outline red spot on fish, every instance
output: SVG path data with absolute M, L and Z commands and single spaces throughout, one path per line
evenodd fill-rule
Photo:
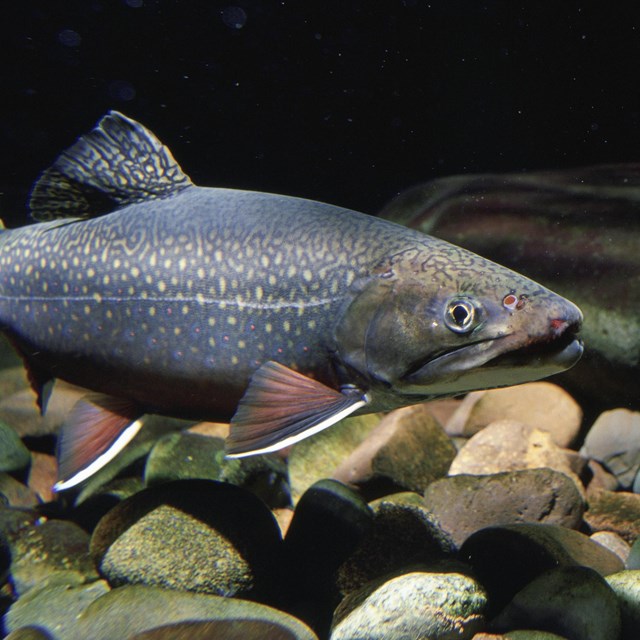
M 551 327 L 554 331 L 558 331 L 558 332 L 562 330 L 567 326 L 567 322 L 565 320 L 559 319 L 552 319 L 550 323 Z
M 172 314 L 172 308 L 170 307 L 168 307 L 166 312 L 168 316 Z
M 281 354 L 282 352 L 283 354 L 283 350 L 282 348 L 278 348 L 277 351 L 277 352 Z
M 253 331 L 255 330 L 255 325 L 251 324 L 250 326 L 250 330 Z
M 224 335 L 226 336 L 223 336 L 223 340 L 226 342 L 230 341 L 229 340 L 229 336 L 228 335 Z

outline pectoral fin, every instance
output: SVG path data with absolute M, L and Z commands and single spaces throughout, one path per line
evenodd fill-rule
M 132 439 L 141 427 L 140 411 L 128 401 L 97 394 L 91 394 L 82 398 L 76 403 L 65 421 L 59 434 L 58 447 L 58 480 L 54 487 L 55 492 L 76 486 L 91 476 L 115 457 Z
M 368 397 L 360 390 L 350 387 L 337 391 L 271 360 L 262 365 L 253 375 L 249 386 L 239 405 L 230 425 L 230 434 L 227 439 L 226 448 L 228 457 L 241 457 L 272 452 L 291 445 L 334 424 L 368 403 Z

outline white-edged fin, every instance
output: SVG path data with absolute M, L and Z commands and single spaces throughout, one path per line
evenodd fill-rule
M 273 361 L 269 361 L 261 366 L 252 376 L 248 389 L 240 402 L 237 410 L 230 423 L 230 433 L 226 443 L 226 456 L 236 458 L 273 452 L 293 444 L 331 426 L 367 404 L 369 400 L 363 392 L 351 386 L 338 391 Z
M 58 447 L 58 480 L 54 486 L 54 491 L 61 491 L 76 486 L 94 474 L 116 456 L 133 438 L 141 427 L 140 412 L 131 402 L 97 394 L 92 394 L 82 398 L 76 403 L 65 421 L 59 434 Z

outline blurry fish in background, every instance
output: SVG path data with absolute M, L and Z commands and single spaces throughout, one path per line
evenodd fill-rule
M 376 412 L 478 389 L 506 386 L 549 376 L 574 366 L 582 354 L 580 310 L 570 301 L 515 272 L 451 244 L 379 218 L 309 200 L 273 194 L 194 186 L 168 150 L 146 127 L 114 111 L 55 160 L 35 186 L 30 204 L 36 224 L 0 233 L 0 324 L 25 361 L 40 406 L 44 409 L 53 379 L 61 379 L 97 392 L 76 403 L 59 434 L 59 489 L 71 488 L 91 476 L 122 450 L 140 428 L 143 414 L 154 413 L 192 419 L 231 420 L 228 455 L 241 456 L 272 452 L 312 435 L 355 412 Z
M 591 166 L 569 170 L 508 174 L 465 175 L 436 179 L 403 192 L 385 207 L 380 216 L 457 244 L 525 274 L 577 302 L 585 316 L 582 332 L 586 352 L 580 363 L 558 381 L 596 411 L 617 406 L 640 407 L 640 163 Z

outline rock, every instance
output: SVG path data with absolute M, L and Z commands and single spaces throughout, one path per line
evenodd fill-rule
M 5 640 L 53 640 L 53 636 L 33 626 L 23 627 L 14 631 L 6 636 Z
M 31 454 L 13 428 L 0 420 L 0 472 L 11 472 L 24 469 L 31 463 Z
M 30 488 L 42 502 L 50 502 L 54 500 L 54 495 L 52 488 L 57 479 L 57 471 L 58 467 L 56 459 L 54 456 L 38 452 L 31 452 L 31 458 L 32 460 L 27 483 Z
M 592 531 L 612 531 L 618 534 L 631 545 L 640 535 L 640 495 L 632 493 L 601 491 L 593 494 L 589 498 L 588 509 L 583 516 Z
M 634 570 L 636 569 L 640 569 L 640 538 L 638 538 L 631 546 L 630 552 L 626 564 L 626 568 Z
M 566 636 L 561 636 L 554 633 L 544 631 L 532 630 L 517 630 L 509 632 L 504 635 L 496 636 L 492 636 L 498 638 L 503 638 L 506 640 L 567 640 Z
M 59 584 L 75 586 L 97 580 L 98 575 L 89 554 L 89 535 L 74 523 L 60 520 L 50 520 L 39 525 L 21 528 L 14 535 L 7 537 L 11 552 L 12 560 L 10 571 L 11 579 L 15 593 L 20 596 L 32 588 L 46 584 Z
M 625 409 L 617 409 L 603 412 L 597 419 L 587 434 L 585 441 L 581 449 L 581 455 L 596 460 L 605 466 L 608 471 L 615 475 L 623 489 L 630 489 L 640 468 L 640 412 L 636 412 Z
M 623 564 L 615 554 L 593 541 L 583 534 L 557 525 L 545 524 L 514 524 L 487 528 L 472 534 L 461 547 L 459 554 L 461 560 L 470 564 L 478 578 L 488 591 L 491 613 L 497 613 L 525 586 L 543 572 L 558 566 L 585 566 L 593 569 L 603 576 L 622 570 Z
M 128 638 L 161 626 L 184 621 L 263 621 L 285 629 L 290 632 L 295 640 L 317 640 L 316 636 L 304 624 L 287 614 L 258 603 L 235 599 L 135 585 L 126 586 L 107 592 L 103 582 L 85 586 L 84 591 L 92 590 L 98 593 L 77 594 L 81 588 L 73 588 L 61 592 L 61 587 L 40 591 L 27 603 L 23 597 L 12 607 L 7 616 L 8 629 L 13 630 L 25 625 L 35 625 L 50 632 L 57 638 L 68 640 L 112 640 L 116 638 Z M 78 602 L 78 595 L 84 595 L 86 602 Z M 174 640 L 177 636 L 164 636 Z
M 291 584 L 291 595 L 288 610 L 304 620 L 319 632 L 328 630 L 338 593 L 336 586 L 336 572 L 340 564 L 348 557 L 371 528 L 373 520 L 373 512 L 357 493 L 337 481 L 327 479 L 316 482 L 300 498 L 284 542 L 284 554 L 286 570 Z
M 272 586 L 273 571 L 281 552 L 281 539 L 278 526 L 268 508 L 254 495 L 233 485 L 205 480 L 182 480 L 150 488 L 119 503 L 100 520 L 93 533 L 90 550 L 96 564 L 112 586 L 131 584 L 154 585 L 229 596 L 264 593 Z
M 589 496 L 593 493 L 602 490 L 615 491 L 620 486 L 617 478 L 606 470 L 600 463 L 594 460 L 588 460 L 588 470 L 591 477 L 587 480 L 587 496 Z
M 428 486 L 424 495 L 425 505 L 435 516 L 443 529 L 451 536 L 457 546 L 461 545 L 467 537 L 476 531 L 493 525 L 532 522 L 556 524 L 575 529 L 581 526 L 584 503 L 573 481 L 564 474 L 547 468 L 540 468 L 508 472 L 484 476 L 458 475 L 438 480 Z
M 570 640 L 611 640 L 619 638 L 621 627 L 619 606 L 615 594 L 604 579 L 595 571 L 587 567 L 575 566 L 560 566 L 543 573 L 520 591 L 492 623 L 492 629 L 498 632 L 527 628 L 544 630 L 559 634 Z
M 515 470 L 547 467 L 563 473 L 573 479 L 580 491 L 583 486 L 573 471 L 571 465 L 563 451 L 554 443 L 549 433 L 514 420 L 499 420 L 492 423 L 470 438 L 458 453 L 449 470 L 450 475 L 466 474 L 485 475 Z
M 412 572 L 388 580 L 367 585 L 346 597 L 335 612 L 330 640 L 350 640 L 356 638 L 365 638 L 369 640 L 394 640 L 402 638 L 428 638 L 434 640 L 447 640 L 451 638 L 469 639 L 484 626 L 484 610 L 486 606 L 486 595 L 480 585 L 470 577 L 455 573 L 438 573 Z
M 621 636 L 621 640 L 637 640 L 640 627 L 640 570 L 627 570 L 607 576 L 606 581 L 613 590 L 617 597 L 620 607 L 622 631 Z
M 319 480 L 332 477 L 333 471 L 362 441 L 378 424 L 381 418 L 381 414 L 367 414 L 360 416 L 346 418 L 330 428 L 322 431 L 313 437 L 303 440 L 292 447 L 289 456 L 289 474 L 292 497 L 295 505 L 302 494 L 312 485 Z
M 190 621 L 175 623 L 154 628 L 131 636 L 128 640 L 211 640 L 217 638 L 228 640 L 295 640 L 300 636 L 291 629 L 278 623 L 261 620 L 239 620 L 200 621 L 196 622 Z M 308 629 L 303 636 L 307 637 Z
M 519 421 L 549 433 L 556 444 L 561 447 L 569 447 L 578 435 L 582 420 L 582 410 L 573 398 L 562 388 L 548 382 L 533 382 L 512 387 L 474 392 L 467 395 L 462 404 L 448 422 L 446 431 L 451 435 L 470 437 L 493 422 L 504 419 Z
M 630 551 L 630 546 L 624 539 L 614 532 L 606 531 L 602 531 L 594 533 L 590 537 L 590 539 L 605 547 L 617 555 L 624 564 L 627 562 Z
M 383 418 L 378 425 L 361 443 L 332 473 L 333 478 L 350 485 L 358 486 L 371 482 L 387 481 L 396 486 L 410 490 L 420 492 L 432 481 L 445 475 L 456 453 L 455 448 L 440 425 L 433 416 L 426 404 L 420 404 L 392 411 Z
M 354 552 L 343 564 L 338 571 L 337 581 L 341 593 L 345 594 L 360 588 L 368 582 L 416 563 L 431 564 L 454 552 L 455 547 L 450 537 L 440 529 L 439 524 L 425 506 L 419 494 L 407 492 L 385 497 L 372 503 L 375 515 L 371 529 L 363 538 Z
M 9 505 L 15 507 L 33 507 L 39 504 L 38 498 L 34 491 L 7 473 L 0 472 L 0 494 L 4 495 Z
M 106 594 L 109 590 L 107 583 L 101 580 L 96 582 L 76 586 L 60 585 L 51 585 L 32 589 L 25 595 L 21 597 L 11 606 L 4 619 L 6 631 L 15 632 L 22 627 L 31 626 L 48 633 L 54 638 L 68 640 L 82 640 L 76 630 L 79 616 L 91 602 Z M 88 639 L 93 636 L 83 636 Z
M 196 478 L 221 481 L 252 489 L 268 504 L 275 506 L 283 506 L 289 503 L 289 494 L 286 484 L 287 469 L 283 460 L 275 456 L 264 455 L 238 459 L 225 458 L 224 439 L 184 431 L 165 435 L 156 442 L 148 456 L 145 468 L 144 479 L 148 486 L 173 480 Z

